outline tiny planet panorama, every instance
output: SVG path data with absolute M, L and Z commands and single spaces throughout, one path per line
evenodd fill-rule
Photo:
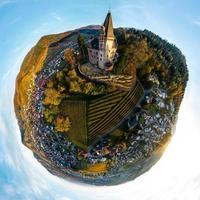
M 51 173 L 64 179 L 96 185 L 117 185 L 134 179 L 147 171 L 159 160 L 173 135 L 179 109 L 184 94 L 188 79 L 188 72 L 185 57 L 177 47 L 148 30 L 140 30 L 133 28 L 114 28 L 111 10 L 106 15 L 105 21 L 100 25 L 91 25 L 62 33 L 43 36 L 25 57 L 16 80 L 16 87 L 14 101 L 15 111 L 20 129 L 22 143 L 32 151 L 36 159 Z

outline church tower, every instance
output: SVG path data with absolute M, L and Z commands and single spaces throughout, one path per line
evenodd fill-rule
M 105 53 L 104 60 L 104 67 L 111 65 L 112 65 L 114 57 L 115 57 L 116 52 L 117 48 L 116 41 L 114 34 L 112 18 L 111 12 L 109 11 L 104 22 L 103 26 L 105 30 L 104 35 L 104 41 L 105 45 L 104 48 Z
M 90 63 L 95 65 L 102 69 L 106 70 L 110 70 L 112 69 L 115 56 L 117 49 L 116 40 L 114 34 L 112 18 L 111 12 L 109 11 L 103 24 L 101 27 L 100 32 L 98 37 L 93 39 L 90 44 L 88 48 L 89 58 Z
M 98 64 L 100 68 L 104 68 L 105 62 L 105 58 L 104 60 L 105 56 L 105 28 L 106 27 L 102 26 L 101 27 L 99 38 L 99 51 L 98 60 L 99 58 Z

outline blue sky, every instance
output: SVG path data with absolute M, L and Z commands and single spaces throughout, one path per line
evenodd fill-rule
M 126 200 L 130 199 L 141 200 L 186 200 L 190 199 L 195 200 L 200 200 L 200 160 L 197 154 L 200 150 L 198 143 L 200 140 L 199 128 L 200 112 L 200 98 L 199 94 L 200 90 L 200 81 L 199 77 L 200 71 L 200 2 L 197 0 L 141 0 L 77 0 L 70 1 L 66 0 L 0 0 L 0 104 L 0 200 L 81 200 L 90 200 L 109 199 Z M 184 100 L 181 107 L 175 136 L 166 152 L 158 164 L 153 167 L 150 171 L 132 182 L 114 187 L 94 187 L 83 185 L 79 185 L 66 181 L 60 179 L 48 173 L 34 158 L 31 152 L 20 143 L 20 136 L 13 108 L 13 98 L 15 83 L 15 79 L 23 59 L 27 52 L 38 40 L 43 35 L 62 32 L 83 26 L 93 24 L 102 24 L 109 7 L 111 7 L 115 27 L 123 26 L 128 27 L 134 27 L 140 29 L 148 29 L 178 46 L 186 57 L 190 75 L 190 79 Z

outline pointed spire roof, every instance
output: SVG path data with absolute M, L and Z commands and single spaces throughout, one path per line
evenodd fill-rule
M 108 37 L 114 37 L 113 27 L 112 16 L 110 10 L 107 15 L 103 25 L 105 28 L 105 36 Z

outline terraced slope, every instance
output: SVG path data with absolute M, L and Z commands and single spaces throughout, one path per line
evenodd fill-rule
M 81 148 L 86 149 L 90 146 L 96 141 L 104 135 L 110 132 L 120 126 L 121 124 L 127 117 L 142 97 L 144 93 L 143 87 L 138 80 L 135 86 L 131 88 L 130 92 L 124 91 L 119 90 L 113 93 L 111 93 L 100 98 L 91 101 L 86 103 L 84 100 L 80 101 L 80 100 L 75 101 L 67 100 L 63 106 L 63 111 L 66 115 L 68 113 L 70 118 L 73 119 L 69 134 L 69 139 Z
M 106 95 L 103 97 L 102 98 L 91 101 L 88 108 L 88 129 L 90 130 L 91 127 L 96 123 L 101 120 L 101 118 L 105 116 L 108 112 L 112 110 L 112 109 L 127 93 L 128 92 L 120 91 L 116 91 L 116 92 Z
M 136 84 L 117 104 L 113 105 L 113 109 L 112 109 L 103 117 L 102 117 L 100 121 L 95 121 L 93 120 L 95 119 L 91 117 L 91 113 L 90 116 L 90 121 L 92 118 L 92 122 L 93 122 L 89 127 L 88 132 L 88 142 L 90 143 L 94 142 L 97 138 L 105 134 L 110 132 L 114 129 L 118 127 L 127 117 L 139 101 L 143 96 L 144 94 L 144 90 L 142 86 L 138 80 Z M 102 100 L 101 103 L 103 102 L 105 103 L 110 101 Z M 111 104 L 112 102 L 112 97 L 110 100 Z M 113 99 L 115 99 L 114 96 Z M 94 103 L 93 106 L 95 105 Z M 100 114 L 101 116 L 101 111 Z

